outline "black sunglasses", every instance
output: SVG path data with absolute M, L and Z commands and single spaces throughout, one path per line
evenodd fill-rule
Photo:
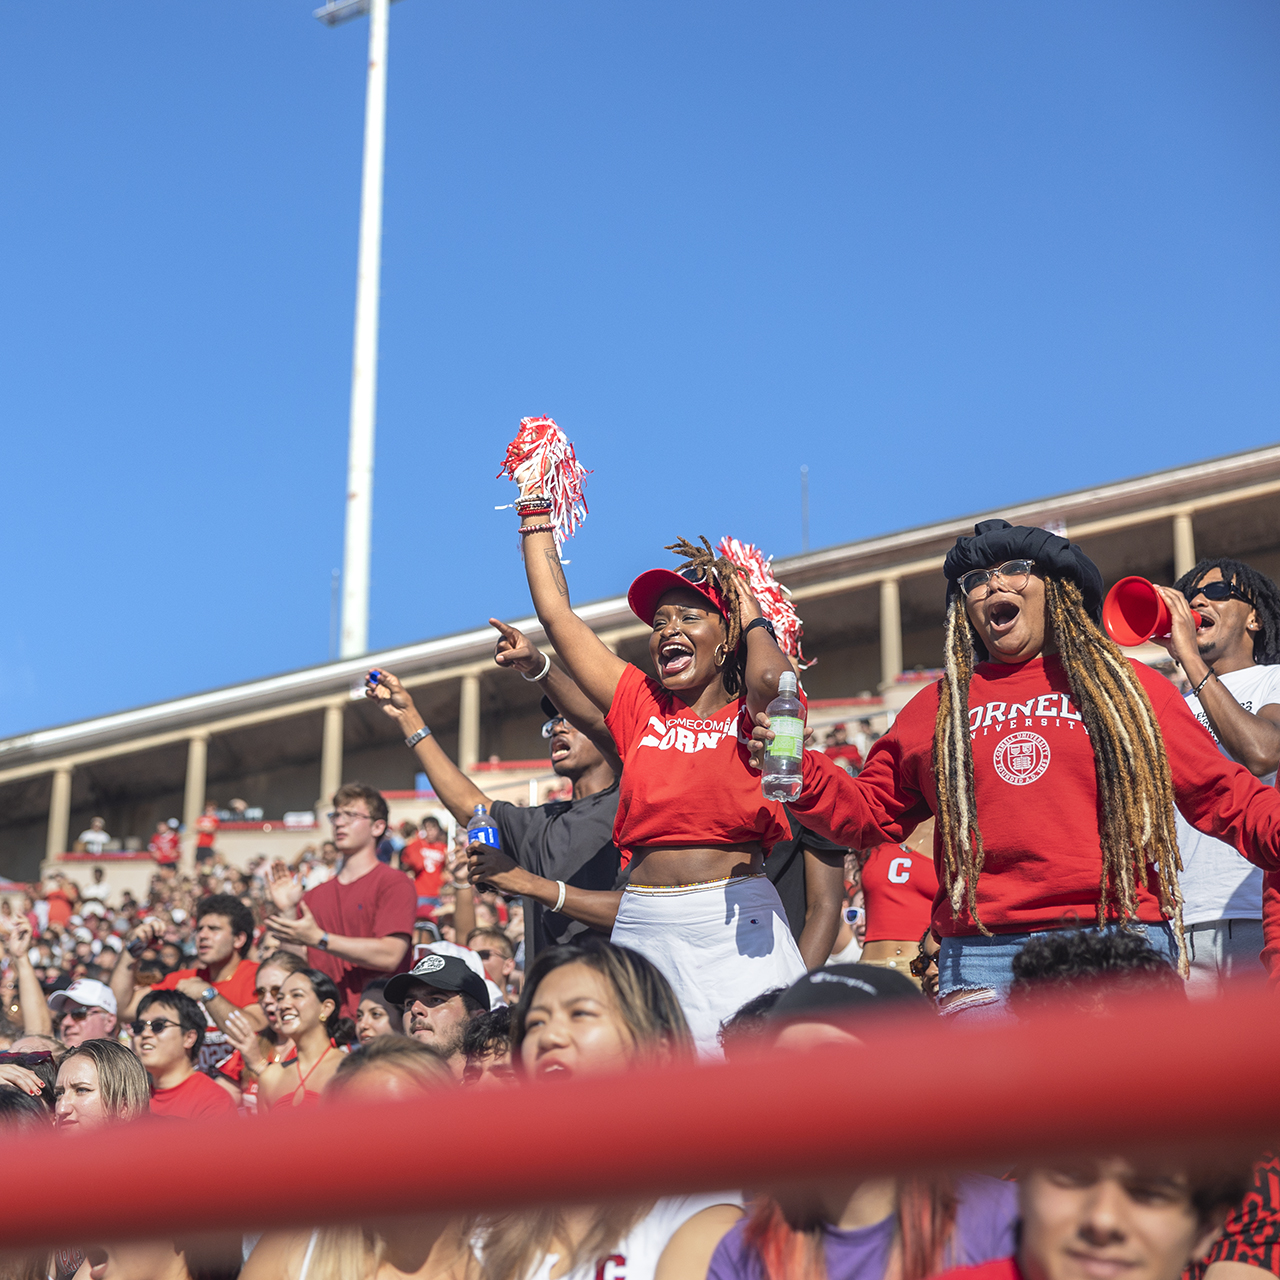
M 1254 601 L 1233 583 L 1219 580 L 1188 588 L 1183 592 L 1189 603 L 1198 596 L 1202 596 L 1207 600 L 1220 603 L 1232 598 L 1238 599 L 1254 607 Z
M 494 949 L 478 949 L 474 952 L 483 962 L 487 962 L 493 956 L 497 956 L 505 960 L 508 958 L 505 954 Z
M 7 1051 L 0 1051 L 0 1064 L 28 1067 L 52 1061 L 52 1051 L 38 1051 L 22 1053 L 18 1053 Z
M 137 1020 L 130 1023 L 129 1028 L 133 1036 L 137 1037 L 149 1029 L 154 1035 L 160 1035 L 170 1026 L 176 1027 L 180 1025 L 177 1021 L 161 1017 L 148 1020 Z

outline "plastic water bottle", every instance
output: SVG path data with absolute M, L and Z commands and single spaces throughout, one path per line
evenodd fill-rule
M 501 849 L 499 830 L 494 820 L 489 814 L 484 804 L 474 806 L 474 814 L 467 824 L 468 844 L 482 844 Z M 479 882 L 473 886 L 477 892 L 494 892 L 493 886 L 485 882 Z
M 797 676 L 789 670 L 780 674 L 777 695 L 766 708 L 774 735 L 764 759 L 762 788 L 765 799 L 784 802 L 793 801 L 800 795 L 803 783 L 803 757 L 805 730 L 804 708 L 797 695 Z

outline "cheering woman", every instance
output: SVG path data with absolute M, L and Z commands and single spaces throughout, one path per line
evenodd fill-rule
M 662 971 L 676 992 L 699 1050 L 715 1053 L 719 1022 L 768 988 L 791 984 L 805 969 L 776 890 L 764 875 L 763 860 L 774 844 L 791 838 L 784 808 L 762 797 L 760 777 L 749 761 L 750 718 L 776 695 L 780 674 L 791 669 L 755 599 L 728 558 L 683 540 L 669 548 L 686 557 L 680 570 L 652 569 L 635 580 L 627 596 L 632 609 L 650 629 L 649 652 L 657 680 L 614 654 L 573 611 L 545 503 L 527 492 L 519 505 L 526 571 L 537 615 L 573 680 L 603 713 L 624 765 L 613 839 L 631 872 L 611 939 L 646 956 Z
M 817 752 L 806 752 L 803 792 L 791 807 L 805 825 L 840 843 L 860 848 L 903 839 L 931 813 L 937 816 L 933 850 L 940 886 L 932 926 L 941 939 L 939 1001 L 942 1012 L 998 1017 L 1012 981 L 1012 959 L 1035 931 L 1086 924 L 1133 929 L 1184 969 L 1174 807 L 1196 828 L 1233 844 L 1244 856 L 1269 870 L 1280 868 L 1280 795 L 1222 755 L 1166 678 L 1127 658 L 1098 626 L 1103 591 L 1099 571 L 1077 546 L 1047 531 L 992 519 L 958 541 L 944 561 L 948 590 L 945 677 L 913 698 L 872 752 L 856 780 Z

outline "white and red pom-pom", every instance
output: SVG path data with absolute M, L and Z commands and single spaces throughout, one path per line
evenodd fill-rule
M 763 614 L 774 627 L 778 645 L 784 653 L 797 659 L 802 669 L 811 666 L 815 660 L 805 662 L 801 646 L 802 624 L 790 599 L 790 591 L 775 578 L 771 565 L 772 557 L 765 557 L 760 549 L 749 543 L 743 543 L 732 537 L 724 536 L 716 549 L 743 572 L 749 589 L 757 601 Z
M 565 539 L 573 535 L 583 522 L 588 512 L 583 491 L 584 480 L 589 473 L 577 460 L 573 446 L 552 418 L 545 417 L 523 417 L 517 435 L 508 447 L 497 478 L 507 475 L 518 484 L 522 496 L 541 495 L 550 499 L 552 507 L 551 519 L 558 554 Z

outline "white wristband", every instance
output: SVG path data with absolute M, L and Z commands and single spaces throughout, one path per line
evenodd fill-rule
M 567 887 L 565 881 L 559 880 L 556 882 L 559 887 L 558 897 L 554 907 L 551 909 L 555 912 L 559 912 L 563 907 L 566 895 Z
M 521 678 L 528 682 L 539 682 L 544 679 L 549 672 L 551 667 L 551 660 L 548 654 L 544 654 L 544 665 L 541 671 L 537 675 L 531 676 L 520 671 Z

